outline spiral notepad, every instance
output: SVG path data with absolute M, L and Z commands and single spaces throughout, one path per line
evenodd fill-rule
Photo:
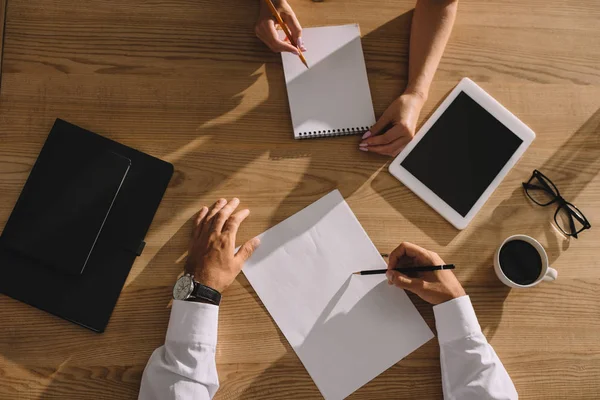
M 281 53 L 295 138 L 300 139 L 361 134 L 367 131 L 375 122 L 375 117 L 367 77 L 358 23 L 349 25 L 307 28 L 303 29 L 303 39 L 307 50 L 304 54 L 310 67 L 308 70 L 296 55 L 289 53 Z

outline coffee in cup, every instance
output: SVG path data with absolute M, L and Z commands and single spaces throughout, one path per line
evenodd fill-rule
M 499 279 L 508 286 L 513 287 L 521 288 L 534 286 L 543 280 L 552 281 L 557 278 L 557 271 L 549 266 L 547 254 L 545 250 L 537 240 L 525 235 L 515 235 L 506 239 L 501 245 L 496 252 L 494 260 L 494 265 L 495 271 Z

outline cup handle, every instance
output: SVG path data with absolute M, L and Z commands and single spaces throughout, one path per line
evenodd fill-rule
M 544 277 L 543 278 L 544 281 L 553 281 L 557 279 L 558 272 L 553 268 L 549 267 Z

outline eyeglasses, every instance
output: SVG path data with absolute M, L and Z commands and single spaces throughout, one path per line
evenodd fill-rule
M 561 196 L 559 191 L 553 182 L 539 171 L 535 170 L 527 183 L 523 182 L 522 184 L 528 197 L 537 204 L 544 207 L 552 204 L 557 203 L 558 207 L 555 213 L 554 218 L 556 225 L 565 235 L 577 238 L 577 235 L 584 230 L 591 228 L 591 224 L 579 209 L 572 204 L 568 202 Z

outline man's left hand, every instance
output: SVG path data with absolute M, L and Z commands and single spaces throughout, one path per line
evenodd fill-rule
M 196 281 L 217 291 L 222 292 L 231 284 L 242 269 L 243 265 L 260 243 L 259 238 L 254 238 L 242 245 L 236 255 L 235 248 L 236 237 L 240 225 L 250 213 L 248 209 L 234 212 L 240 203 L 239 199 L 235 198 L 228 202 L 224 198 L 217 201 L 211 208 L 203 207 L 196 218 L 189 247 L 189 252 L 185 268 L 186 272 L 193 275 Z

